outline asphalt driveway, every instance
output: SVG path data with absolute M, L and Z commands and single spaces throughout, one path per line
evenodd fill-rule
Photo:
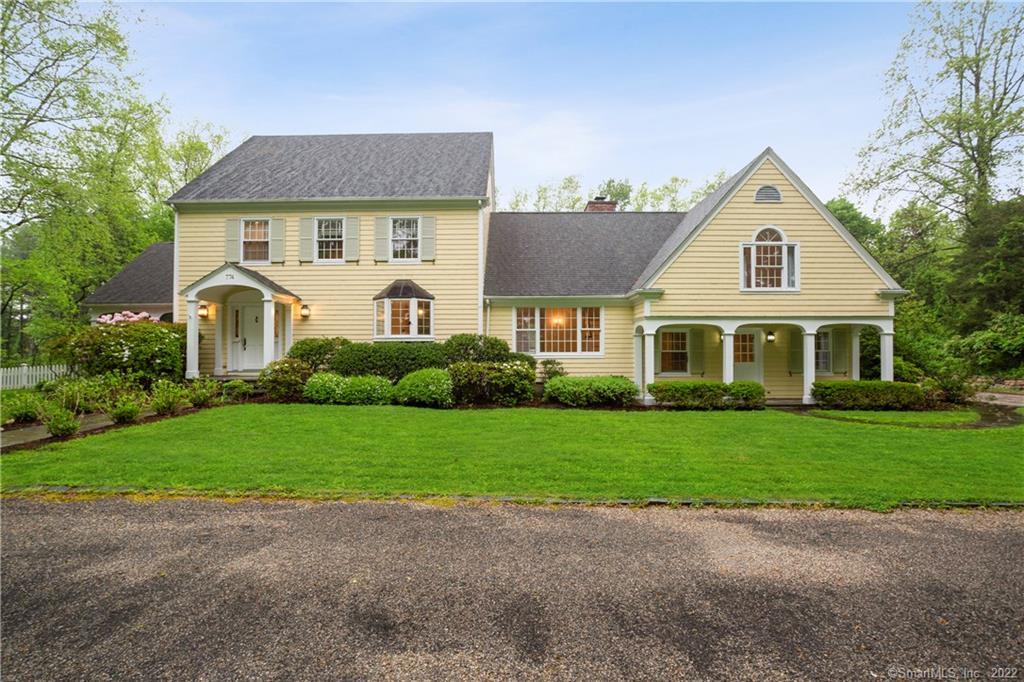
M 1024 513 L 906 511 L 890 514 L 828 510 L 594 509 L 463 505 L 448 507 L 395 503 L 229 503 L 199 500 L 146 502 L 112 499 L 70 503 L 9 499 L 2 501 L 2 669 L 5 680 L 135 678 L 215 679 L 236 678 L 688 678 L 897 677 L 928 669 L 977 671 L 982 678 L 998 666 L 1015 666 L 1024 674 Z

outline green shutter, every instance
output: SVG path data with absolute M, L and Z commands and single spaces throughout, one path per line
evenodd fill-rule
M 423 217 L 420 221 L 420 239 L 419 252 L 421 261 L 435 261 L 436 224 L 436 219 L 433 217 Z
M 800 329 L 790 329 L 788 336 L 789 345 L 788 352 L 789 373 L 793 374 L 802 374 L 803 370 L 803 335 Z
M 831 332 L 831 337 L 832 372 L 835 374 L 846 374 L 849 369 L 850 347 L 848 331 L 841 329 L 833 329 Z
M 386 217 L 377 217 L 375 220 L 375 251 L 374 256 L 376 262 L 389 261 L 389 224 L 390 220 Z
M 699 328 L 692 328 L 689 333 L 689 356 L 688 361 L 690 374 L 699 376 L 703 376 L 705 369 L 705 333 L 703 329 Z
M 348 262 L 357 262 L 360 257 L 360 219 L 357 217 L 346 217 L 344 224 L 344 259 Z
M 225 219 L 225 262 L 234 263 L 240 262 L 241 258 L 240 220 L 235 218 Z
M 300 229 L 299 234 L 299 262 L 310 262 L 314 260 L 314 223 L 313 218 L 300 218 L 299 225 Z
M 270 261 L 273 263 L 280 263 L 285 261 L 285 234 L 286 224 L 284 218 L 272 218 L 270 221 Z

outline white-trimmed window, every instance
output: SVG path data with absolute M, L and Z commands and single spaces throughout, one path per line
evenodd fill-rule
M 815 371 L 829 373 L 832 371 L 832 339 L 830 331 L 823 331 L 819 330 L 815 336 Z
M 580 306 L 576 307 L 516 307 L 515 312 L 515 325 L 514 334 L 516 351 L 540 355 L 599 355 L 603 349 L 603 308 L 596 306 Z
M 392 298 L 374 300 L 374 337 L 382 339 L 393 338 L 433 338 L 433 301 L 428 299 L 406 298 Z
M 270 219 L 243 219 L 241 224 L 242 244 L 242 263 L 268 263 L 270 259 Z
M 420 229 L 420 219 L 416 217 L 392 217 L 390 223 L 390 256 L 392 261 L 419 261 Z
M 746 291 L 773 290 L 797 290 L 799 286 L 799 261 L 798 244 L 787 242 L 784 234 L 779 228 L 769 226 L 760 229 L 755 233 L 751 242 L 741 244 L 740 252 L 741 260 L 741 289 Z
M 344 240 L 345 220 L 341 217 L 324 217 L 314 219 L 315 262 L 328 263 L 337 263 L 344 262 Z
M 660 372 L 667 374 L 675 373 L 682 374 L 689 373 L 689 333 L 685 330 L 677 331 L 660 331 Z
M 778 203 L 782 201 L 781 191 L 775 186 L 771 185 L 763 185 L 758 188 L 755 193 L 754 201 L 758 203 Z

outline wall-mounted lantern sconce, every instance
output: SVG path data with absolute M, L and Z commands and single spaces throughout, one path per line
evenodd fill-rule
M 207 319 L 209 316 L 209 306 L 206 304 L 200 304 L 198 307 L 198 316 L 203 319 Z
M 768 331 L 766 334 L 766 341 L 769 343 L 774 343 L 776 339 L 776 335 L 774 331 Z
M 310 317 L 311 313 L 310 307 L 306 304 L 302 304 L 300 308 L 300 315 L 302 319 L 307 319 Z

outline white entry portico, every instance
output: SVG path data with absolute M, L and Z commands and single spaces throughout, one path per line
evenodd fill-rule
M 286 354 L 291 344 L 294 308 L 302 299 L 258 272 L 230 263 L 225 264 L 182 290 L 187 303 L 187 333 L 186 378 L 199 376 L 199 337 L 200 315 L 212 320 L 215 332 L 213 374 L 219 375 L 231 372 L 257 371 Z

